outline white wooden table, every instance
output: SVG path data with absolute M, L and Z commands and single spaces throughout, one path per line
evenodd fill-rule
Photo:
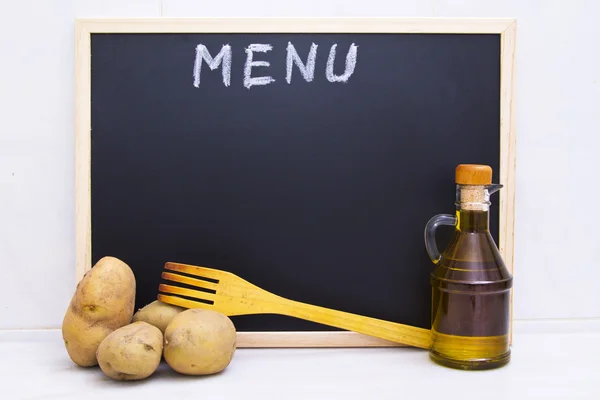
M 231 364 L 223 373 L 208 377 L 189 377 L 176 374 L 163 362 L 157 372 L 147 380 L 135 382 L 116 382 L 104 376 L 99 368 L 83 369 L 74 365 L 66 355 L 59 330 L 18 332 L 0 331 L 0 399 L 75 399 L 79 400 L 106 399 L 216 400 L 231 399 L 274 399 L 281 400 L 304 399 L 354 399 L 369 400 L 392 399 L 523 399 L 600 400 L 600 332 L 550 333 L 515 332 L 512 362 L 507 366 L 498 370 L 469 372 L 440 367 L 431 362 L 426 351 L 411 348 L 375 349 L 238 349 Z

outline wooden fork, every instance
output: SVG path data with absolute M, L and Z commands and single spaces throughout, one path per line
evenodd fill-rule
M 335 310 L 286 299 L 262 289 L 230 272 L 186 264 L 167 262 L 164 269 L 173 272 L 163 272 L 161 276 L 164 280 L 181 283 L 201 290 L 166 284 L 159 284 L 159 292 L 172 294 L 158 294 L 157 299 L 163 302 L 186 308 L 200 308 L 213 309 L 229 316 L 256 314 L 281 314 L 364 334 L 418 348 L 429 349 L 431 342 L 431 334 L 430 330 Z M 191 300 L 173 295 L 186 296 L 200 301 Z M 203 279 L 192 278 L 179 273 L 196 276 Z

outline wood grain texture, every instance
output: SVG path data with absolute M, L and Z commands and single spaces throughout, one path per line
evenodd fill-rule
M 332 332 L 237 332 L 237 348 L 304 348 L 355 347 L 407 347 L 401 344 L 353 332 L 336 331 Z
M 75 52 L 76 56 L 75 71 L 75 208 L 76 256 L 76 283 L 80 281 L 85 273 L 91 268 L 91 152 L 91 62 L 90 55 L 91 51 L 90 32 L 86 24 L 77 23 L 75 35 Z
M 94 33 L 244 33 L 252 32 L 261 33 L 277 32 L 288 33 L 449 33 L 503 33 L 515 20 L 502 18 L 377 18 L 334 18 L 330 17 L 320 18 L 315 18 L 109 18 L 105 19 L 83 18 L 77 20 L 87 31 Z
M 168 262 L 164 265 L 166 270 L 175 272 L 164 272 L 162 278 L 175 284 L 160 284 L 159 291 L 166 294 L 158 294 L 158 300 L 170 304 L 187 308 L 199 308 L 215 310 L 229 316 L 256 314 L 276 314 L 289 316 L 355 332 L 400 344 L 426 349 L 431 346 L 431 334 L 430 330 L 325 308 L 284 298 L 269 292 L 229 272 L 198 266 Z M 214 293 L 178 286 L 177 282 L 204 289 L 213 289 Z M 177 273 L 184 273 L 202 278 L 195 282 L 188 277 Z M 212 304 L 185 299 L 180 296 L 212 302 Z M 218 283 L 206 282 L 205 278 L 218 281 Z
M 504 189 L 500 191 L 500 216 L 499 225 L 500 229 L 499 240 L 499 250 L 510 273 L 514 275 L 514 237 L 515 215 L 516 180 L 515 174 L 516 170 L 516 126 L 514 93 L 515 89 L 516 27 L 516 21 L 508 26 L 501 34 L 501 95 L 500 154 L 500 183 L 504 184 Z M 510 333 L 510 341 L 512 344 L 513 331 L 512 326 L 514 302 L 514 288 L 511 292 L 510 313 L 511 328 Z
M 492 183 L 492 171 L 491 167 L 487 165 L 469 164 L 461 164 L 456 167 L 455 176 L 455 181 L 457 184 L 472 185 L 488 185 Z
M 91 130 L 91 89 L 90 34 L 95 33 L 243 33 L 251 32 L 314 33 L 483 33 L 500 34 L 501 38 L 501 146 L 500 181 L 505 187 L 500 192 L 500 233 L 499 248 L 509 270 L 514 273 L 514 246 L 516 142 L 514 92 L 515 79 L 516 23 L 515 19 L 499 18 L 339 18 L 113 18 L 98 19 L 82 18 L 76 20 L 75 53 L 75 195 L 76 251 L 75 279 L 77 283 L 91 267 Z M 241 347 L 283 347 L 394 346 L 398 344 L 350 332 L 239 332 Z M 511 322 L 512 318 L 513 301 L 511 297 Z

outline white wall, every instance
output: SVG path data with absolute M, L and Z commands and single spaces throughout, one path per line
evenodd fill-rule
M 2 283 L 0 291 L 0 329 L 59 327 L 74 287 L 74 182 L 73 101 L 74 17 L 109 17 L 162 16 L 166 17 L 217 16 L 316 16 L 513 17 L 518 19 L 517 62 L 517 209 L 515 239 L 515 319 L 600 318 L 600 298 L 596 256 L 600 251 L 600 235 L 596 234 L 595 201 L 600 193 L 597 187 L 597 152 L 600 146 L 600 25 L 595 22 L 600 12 L 600 1 L 489 0 L 390 0 L 348 1 L 307 0 L 295 3 L 285 1 L 111 0 L 14 0 L 2 2 L 0 18 L 0 187 L 0 267 Z

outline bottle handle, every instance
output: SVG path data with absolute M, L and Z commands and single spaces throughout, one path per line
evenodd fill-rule
M 441 255 L 438 250 L 435 238 L 435 234 L 438 227 L 441 225 L 453 226 L 456 225 L 457 220 L 456 216 L 448 214 L 438 214 L 431 218 L 426 225 L 424 233 L 425 245 L 428 254 L 434 264 L 436 264 L 441 260 Z

